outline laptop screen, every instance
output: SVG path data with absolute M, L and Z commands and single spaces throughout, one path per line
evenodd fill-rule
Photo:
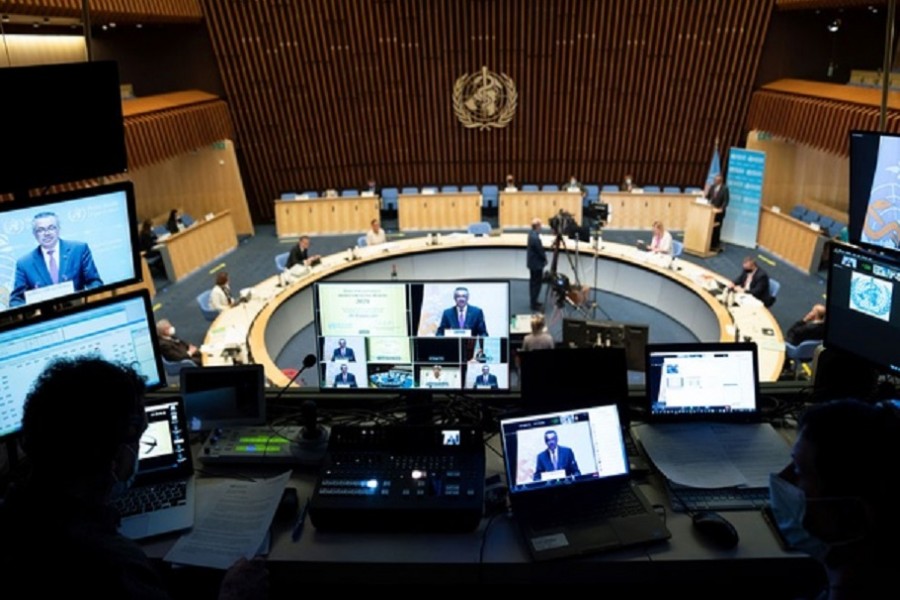
M 576 485 L 628 474 L 628 465 L 617 406 L 607 405 L 504 419 L 500 421 L 508 485 L 511 495 L 565 485 Z
M 715 417 L 720 418 L 747 418 L 759 415 L 758 398 L 758 372 L 757 348 L 755 343 L 691 343 L 687 344 L 650 344 L 647 349 L 646 387 L 651 418 L 680 420 Z
M 140 440 L 138 453 L 139 462 L 136 485 L 162 480 L 167 480 L 190 475 L 193 471 L 188 435 L 184 425 L 184 412 L 180 397 L 164 399 L 148 400 L 145 408 L 148 421 L 148 426 Z
M 180 383 L 184 401 L 188 427 L 191 432 L 208 431 L 216 428 L 253 425 L 261 425 L 266 422 L 265 403 L 265 387 L 264 367 L 259 364 L 244 365 L 191 367 L 183 368 L 180 373 Z

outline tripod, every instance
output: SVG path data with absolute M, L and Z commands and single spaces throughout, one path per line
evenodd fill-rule
M 589 310 L 596 309 L 596 301 L 588 304 L 589 288 L 581 285 L 577 267 L 577 260 L 566 252 L 566 256 L 570 267 L 575 276 L 575 285 L 570 284 L 568 277 L 557 272 L 558 259 L 560 248 L 566 249 L 566 242 L 562 230 L 556 230 L 556 237 L 552 246 L 553 252 L 553 257 L 550 270 L 547 277 L 549 283 L 545 299 L 545 307 L 552 296 L 554 309 L 547 325 L 552 325 L 565 316 L 563 311 L 577 312 L 582 314 L 585 319 L 590 317 Z M 576 235 L 575 255 L 578 256 L 578 239 Z

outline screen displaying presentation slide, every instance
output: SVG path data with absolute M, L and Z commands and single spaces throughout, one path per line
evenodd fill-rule
M 510 386 L 509 353 L 509 281 L 461 281 L 452 282 L 320 282 L 315 286 L 315 323 L 318 346 L 320 385 L 321 389 L 378 390 L 430 389 L 493 391 L 508 390 Z

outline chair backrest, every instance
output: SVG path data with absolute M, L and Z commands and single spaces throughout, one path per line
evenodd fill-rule
M 769 295 L 773 298 L 777 297 L 781 285 L 779 281 L 775 279 L 770 277 L 769 280 Z
M 419 192 L 418 188 L 414 187 L 403 187 L 401 191 L 401 194 L 418 194 Z
M 477 223 L 473 223 L 468 226 L 468 233 L 473 235 L 482 236 L 489 235 L 491 230 L 491 225 L 487 222 L 481 222 Z
M 211 290 L 205 290 L 197 295 L 196 299 L 201 311 L 201 312 L 206 320 L 212 322 L 218 316 L 218 312 L 211 307 L 210 300 Z
M 539 186 L 535 184 L 526 184 L 522 185 L 522 191 L 532 192 L 537 191 L 539 191 Z
M 819 220 L 818 223 L 821 228 L 826 231 L 834 224 L 834 220 L 828 216 L 822 215 Z
M 603 184 L 601 190 L 603 192 L 615 192 L 619 191 L 619 186 L 615 184 Z
M 829 237 L 838 237 L 843 229 L 846 225 L 839 221 L 835 221 L 827 228 Z
M 497 185 L 487 184 L 482 187 L 482 204 L 483 208 L 493 208 L 497 207 L 498 203 L 499 189 Z
M 346 190 L 342 190 L 341 195 L 343 197 L 354 197 L 359 196 L 359 191 L 356 189 L 344 189 Z
M 306 191 L 302 194 L 308 198 L 318 198 L 319 195 L 317 191 L 313 190 L 309 190 L 311 191 Z
M 790 216 L 796 219 L 801 220 L 808 211 L 808 209 L 801 205 L 795 205 L 790 212 Z
M 589 184 L 585 186 L 586 192 L 585 200 L 589 203 L 599 202 L 600 187 L 595 184 Z
M 186 213 L 182 213 L 181 218 L 181 220 L 185 227 L 189 227 L 191 226 L 196 222 L 194 218 L 190 215 Z
M 287 261 L 289 256 L 289 252 L 285 252 L 279 254 L 274 257 L 276 268 L 279 273 L 285 270 Z
M 169 232 L 165 225 L 157 225 L 152 227 L 154 234 L 158 237 L 163 236 L 168 234 Z
M 676 240 L 672 240 L 672 254 L 673 258 L 681 256 L 684 246 L 683 242 Z
M 441 187 L 441 192 L 444 193 L 454 193 L 459 192 L 459 190 L 458 186 L 454 185 L 446 185 Z
M 677 186 L 664 186 L 663 188 L 663 192 L 666 193 L 681 193 L 681 188 Z
M 643 189 L 645 193 L 660 193 L 661 191 L 660 187 L 656 185 L 644 185 Z
M 465 185 L 463 186 L 462 187 L 462 192 L 478 192 L 479 190 L 478 186 L 476 185 Z
M 362 235 L 358 237 L 357 242 L 357 246 L 359 247 L 363 247 L 367 246 L 367 239 L 365 235 Z
M 684 189 L 684 193 L 689 194 L 691 194 L 702 193 L 702 189 L 700 187 L 692 186 L 691 187 L 687 187 Z
M 559 186 L 556 184 L 545 184 L 541 187 L 542 191 L 559 191 Z
M 807 212 L 802 215 L 801 220 L 807 223 L 817 223 L 820 217 L 818 213 L 812 210 L 807 210 Z
M 797 361 L 805 362 L 812 361 L 817 347 L 823 343 L 823 340 L 814 339 L 812 340 L 806 340 L 796 345 L 785 342 L 785 354 L 787 358 Z

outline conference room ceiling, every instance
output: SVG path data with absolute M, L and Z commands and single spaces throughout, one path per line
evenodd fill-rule
M 714 0 L 491 0 L 333 0 L 230 2 L 203 0 L 202 5 L 238 135 L 238 146 L 247 169 L 245 184 L 255 214 L 271 218 L 271 201 L 283 191 L 362 187 L 371 176 L 382 186 L 498 183 L 511 171 L 519 181 L 559 183 L 573 173 L 584 182 L 617 182 L 628 171 L 642 184 L 702 185 L 716 138 L 723 151 L 740 142 L 745 115 L 773 3 L 748 0 L 725 2 Z M 454 85 L 461 76 L 481 73 L 483 67 L 512 81 L 517 95 L 516 111 L 504 128 L 468 129 L 459 122 L 454 107 Z

